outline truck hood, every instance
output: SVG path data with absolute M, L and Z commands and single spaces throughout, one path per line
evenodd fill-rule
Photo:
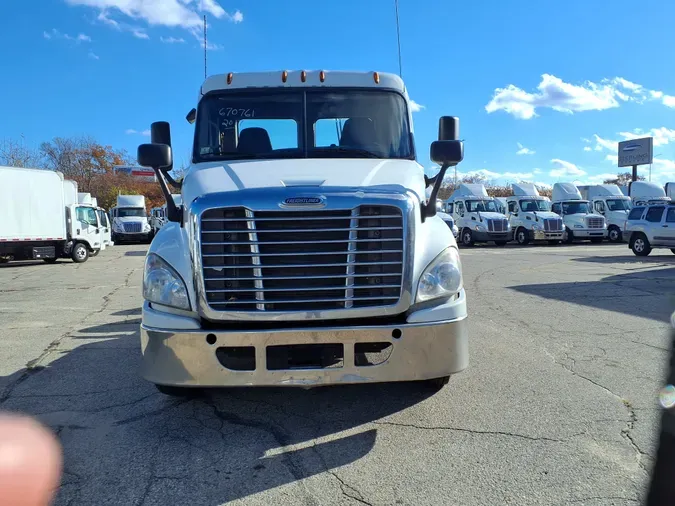
M 536 216 L 540 219 L 556 219 L 561 217 L 557 214 L 552 212 L 546 211 L 537 211 Z M 526 212 L 522 214 L 528 215 L 534 218 L 535 216 L 533 212 Z
M 421 200 L 425 200 L 424 168 L 416 162 L 408 160 L 352 159 L 342 158 L 338 159 L 308 159 L 252 160 L 193 164 L 184 180 L 182 189 L 184 202 L 189 203 L 204 194 L 262 188 L 295 187 L 312 187 L 316 188 L 337 187 L 376 187 L 380 189 L 400 193 L 410 190 Z
M 501 213 L 491 212 L 486 212 L 480 211 L 480 216 L 484 219 L 506 219 L 505 215 L 499 214 Z M 479 213 L 475 213 L 476 215 Z
M 147 218 L 143 217 L 115 217 L 114 220 L 120 223 L 131 223 L 138 222 L 142 223 L 147 222 Z

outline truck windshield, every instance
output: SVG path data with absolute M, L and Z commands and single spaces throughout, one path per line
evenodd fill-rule
M 551 206 L 549 202 L 545 200 L 533 199 L 524 199 L 520 201 L 520 206 L 523 212 L 544 211 L 551 211 Z
M 146 213 L 145 209 L 141 208 L 117 208 L 117 217 L 145 217 Z
M 611 211 L 626 211 L 630 210 L 630 201 L 627 199 L 606 199 L 607 208 Z
M 580 201 L 573 202 L 563 202 L 562 206 L 564 215 L 579 214 L 586 214 L 590 213 L 590 210 L 588 202 Z
M 467 212 L 492 212 L 499 213 L 500 211 L 495 201 L 491 200 L 468 200 L 466 202 Z
M 207 96 L 200 102 L 197 115 L 193 156 L 194 162 L 221 160 L 295 158 L 381 158 L 414 159 L 415 155 L 410 130 L 406 100 L 399 94 L 391 90 L 337 89 L 284 89 L 280 90 L 260 89 L 225 92 Z

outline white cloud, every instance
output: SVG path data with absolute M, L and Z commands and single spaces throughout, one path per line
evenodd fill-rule
M 532 170 L 533 174 L 540 174 L 542 173 L 541 169 L 537 168 L 536 168 Z
M 164 37 L 160 37 L 160 41 L 164 43 L 172 44 L 177 43 L 185 43 L 185 40 L 182 38 L 178 38 L 170 37 L 166 38 Z
M 518 148 L 519 148 L 517 152 L 515 153 L 518 155 L 531 155 L 535 154 L 535 151 L 531 150 L 528 148 L 524 147 L 521 143 L 517 143 Z
M 612 162 L 614 165 L 618 165 L 618 155 L 609 155 L 609 154 L 605 156 L 605 160 L 608 161 Z
M 594 184 L 602 184 L 603 181 L 616 178 L 616 174 L 614 173 L 603 173 L 601 174 L 590 175 L 585 178 L 590 182 Z
M 532 172 L 527 173 L 519 172 L 506 172 L 501 175 L 502 180 L 503 179 L 518 181 L 524 181 L 533 179 L 534 173 Z
M 596 134 L 594 134 L 594 138 L 596 142 L 595 150 L 600 152 L 603 148 L 612 151 L 617 151 L 618 147 L 616 141 L 606 139 L 602 138 Z
M 535 185 L 538 187 L 545 189 L 552 189 L 552 185 L 550 183 L 542 182 L 535 182 Z
M 85 6 L 99 10 L 97 20 L 121 31 L 128 31 L 138 37 L 137 33 L 144 33 L 139 27 L 130 25 L 113 18 L 114 14 L 118 19 L 120 15 L 136 22 L 143 22 L 150 26 L 161 26 L 186 29 L 197 39 L 201 38 L 203 20 L 201 14 L 205 13 L 218 19 L 226 19 L 234 23 L 241 23 L 244 18 L 243 14 L 239 9 L 232 13 L 227 12 L 216 0 L 64 0 L 72 6 Z
M 95 60 L 99 60 L 100 59 L 99 56 L 92 51 L 90 50 L 88 53 L 88 57 Z
M 411 112 L 419 112 L 423 109 L 426 107 L 418 103 L 411 99 L 409 99 L 409 101 Z
M 140 30 L 133 30 L 132 33 L 134 37 L 141 39 L 148 39 L 150 38 L 148 34 Z
M 592 151 L 592 148 L 589 146 L 585 146 L 583 149 L 583 150 L 589 152 L 587 151 Z
M 554 165 L 554 167 L 549 173 L 550 176 L 556 178 L 565 178 L 582 176 L 586 174 L 586 172 L 578 167 L 574 164 L 560 159 L 552 159 L 551 161 Z
M 485 110 L 489 113 L 501 110 L 519 119 L 530 119 L 537 116 L 537 108 L 549 108 L 559 112 L 571 114 L 576 112 L 604 110 L 619 107 L 622 102 L 633 102 L 642 103 L 647 100 L 660 100 L 667 107 L 675 108 L 675 96 L 665 95 L 662 91 L 648 90 L 643 86 L 620 77 L 609 79 L 604 79 L 599 83 L 588 81 L 581 84 L 575 84 L 567 83 L 555 76 L 548 74 L 543 74 L 535 92 L 528 92 L 512 84 L 504 88 L 497 88 L 490 102 L 485 106 Z
M 656 146 L 666 145 L 671 142 L 675 142 L 675 131 L 664 127 L 653 128 L 645 132 L 639 129 L 635 129 L 634 132 L 621 132 L 618 134 L 626 140 L 629 140 L 642 137 L 653 137 L 653 145 Z
M 138 131 L 134 129 L 128 129 L 124 132 L 129 135 L 141 135 L 150 137 L 151 133 L 149 129 L 148 130 Z
M 72 41 L 76 43 L 85 42 L 91 42 L 91 37 L 85 34 L 80 33 L 76 36 L 72 36 L 66 33 L 61 33 L 58 29 L 53 28 L 50 32 L 44 31 L 43 33 L 43 37 L 48 40 L 55 39 L 62 39 Z

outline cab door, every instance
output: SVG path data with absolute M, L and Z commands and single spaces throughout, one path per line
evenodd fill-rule
M 97 214 L 95 209 L 93 207 L 79 206 L 76 209 L 76 215 L 75 234 L 77 239 L 81 239 L 89 243 L 92 249 L 97 250 L 102 249 L 102 237 Z
M 112 245 L 111 234 L 111 227 L 110 222 L 107 215 L 103 209 L 97 209 L 97 213 L 99 220 L 101 236 L 101 240 L 104 247 Z

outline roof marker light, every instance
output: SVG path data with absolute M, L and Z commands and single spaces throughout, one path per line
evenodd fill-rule
M 324 82 L 325 80 L 325 73 L 322 69 L 319 74 L 320 82 Z
M 232 83 L 233 75 L 233 74 L 231 71 L 227 76 L 227 83 L 228 85 Z
M 306 71 L 303 70 L 301 73 L 301 82 L 306 82 L 307 75 Z
M 285 83 L 287 82 L 288 74 L 288 73 L 285 69 L 282 73 L 282 82 Z
M 374 72 L 373 74 L 374 82 L 377 84 L 379 84 L 380 80 L 380 77 L 378 72 Z

